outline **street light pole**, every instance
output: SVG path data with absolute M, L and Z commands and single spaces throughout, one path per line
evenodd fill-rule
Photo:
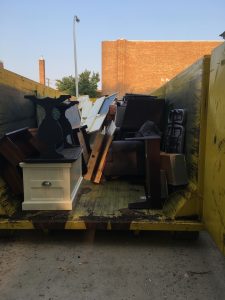
M 74 56 L 75 72 L 75 78 L 76 94 L 77 99 L 79 95 L 78 84 L 78 76 L 77 63 L 77 59 L 76 42 L 76 33 L 75 29 L 76 25 L 76 21 L 78 24 L 80 21 L 80 19 L 75 15 L 73 19 L 73 34 L 74 50 Z

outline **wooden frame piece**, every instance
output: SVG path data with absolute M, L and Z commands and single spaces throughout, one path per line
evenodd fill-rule
M 95 140 L 91 154 L 89 159 L 88 164 L 87 166 L 88 170 L 85 176 L 84 175 L 84 179 L 89 180 L 91 180 L 97 163 L 99 157 L 103 142 L 105 135 L 104 131 L 100 132 L 98 132 L 96 137 Z
M 108 128 L 106 136 L 106 141 L 103 152 L 102 151 L 101 156 L 96 173 L 94 180 L 94 183 L 100 183 L 101 179 L 105 164 L 106 158 L 108 151 L 113 139 L 113 135 L 116 129 L 115 122 L 114 124 L 113 120 Z

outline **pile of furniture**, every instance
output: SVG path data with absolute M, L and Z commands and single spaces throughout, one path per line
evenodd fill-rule
M 166 111 L 165 100 L 152 96 L 132 94 L 126 94 L 122 102 L 118 103 L 116 113 L 114 130 L 109 133 L 105 132 L 100 132 L 97 134 L 88 165 L 88 171 L 84 178 L 99 184 L 102 173 L 107 179 L 120 176 L 139 176 L 145 178 L 145 201 L 141 202 L 130 203 L 129 208 L 145 208 L 160 209 L 168 195 L 167 185 L 179 186 L 188 184 L 185 159 L 183 152 L 184 147 L 185 127 L 184 129 L 186 115 L 183 109 L 169 111 L 167 121 L 166 118 Z M 101 175 L 99 177 L 99 170 Z
M 91 180 L 98 185 L 103 177 L 110 178 L 126 176 L 144 178 L 145 192 L 144 201 L 139 201 L 128 204 L 130 209 L 161 209 L 168 194 L 168 185 L 173 187 L 182 186 L 188 184 L 184 151 L 186 111 L 181 109 L 166 110 L 165 100 L 152 96 L 133 94 L 126 94 L 122 101 L 116 101 L 116 93 L 107 97 L 102 97 L 98 99 L 90 106 L 85 97 L 83 104 L 73 100 L 72 102 L 69 95 L 63 95 L 56 99 L 47 97 L 40 99 L 35 96 L 24 96 L 38 108 L 38 128 L 25 128 L 5 134 L 0 140 L 0 155 L 3 177 L 16 195 L 24 194 L 23 210 L 71 210 L 83 177 L 87 180 Z M 93 141 L 91 146 L 89 140 Z M 115 121 L 113 116 L 115 111 Z
M 3 177 L 17 195 L 24 193 L 24 201 L 21 207 L 25 210 L 71 210 L 77 192 L 82 179 L 82 150 L 80 145 L 76 144 L 74 138 L 74 133 L 70 122 L 65 116 L 66 111 L 75 106 L 77 102 L 68 101 L 71 96 L 63 95 L 56 99 L 50 97 L 39 99 L 35 96 L 24 96 L 34 103 L 42 107 L 44 111 L 43 117 L 38 128 L 31 130 L 24 128 L 4 135 L 0 141 L 0 151 L 3 162 Z M 20 167 L 22 167 L 23 175 L 21 171 Z

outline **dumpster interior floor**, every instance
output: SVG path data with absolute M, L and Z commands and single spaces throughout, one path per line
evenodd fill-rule
M 144 201 L 140 199 L 145 195 L 143 184 L 132 182 L 128 180 L 116 180 L 106 181 L 101 184 L 95 184 L 89 181 L 83 180 L 78 192 L 74 207 L 72 211 L 25 211 L 16 215 L 15 217 L 21 219 L 27 219 L 31 220 L 36 224 L 39 222 L 44 222 L 44 220 L 53 222 L 61 222 L 62 226 L 67 220 L 70 221 L 82 220 L 86 222 L 97 222 L 98 224 L 102 223 L 103 225 L 107 224 L 107 220 L 122 221 L 122 222 L 145 219 L 146 220 L 162 220 L 166 218 L 164 215 L 162 210 L 153 210 L 149 209 L 141 210 L 132 210 L 128 209 L 129 202 Z

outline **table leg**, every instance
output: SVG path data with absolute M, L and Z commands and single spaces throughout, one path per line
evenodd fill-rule
M 146 201 L 142 202 L 129 203 L 129 207 L 131 209 L 136 209 L 147 208 L 158 209 L 162 208 L 161 195 L 160 172 L 160 139 L 146 139 L 145 142 L 145 166 L 146 170 L 145 174 L 146 196 Z

